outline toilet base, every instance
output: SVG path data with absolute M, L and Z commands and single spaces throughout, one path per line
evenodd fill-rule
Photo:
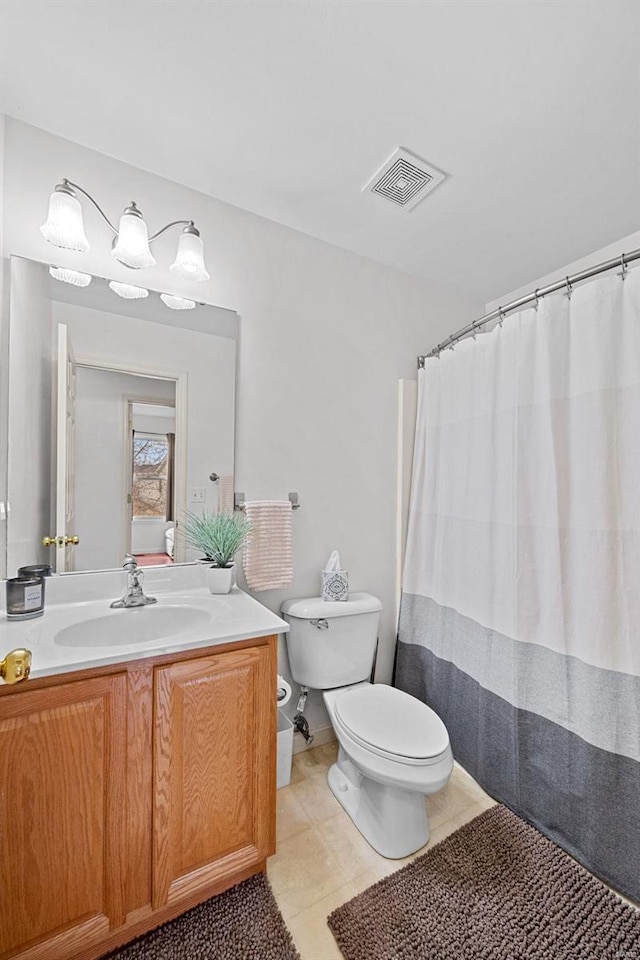
M 328 773 L 328 783 L 335 796 L 369 844 L 382 856 L 389 859 L 401 859 L 413 853 L 425 845 L 429 839 L 429 832 L 425 798 L 424 794 L 383 784 L 363 776 L 340 747 L 338 761 L 331 766 Z

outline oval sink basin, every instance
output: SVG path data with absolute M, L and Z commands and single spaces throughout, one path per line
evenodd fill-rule
M 201 609 L 184 605 L 154 606 L 116 610 L 103 616 L 88 619 L 60 629 L 54 636 L 54 642 L 59 645 L 70 647 L 87 647 L 116 646 L 155 642 L 165 639 L 182 637 L 193 631 L 203 629 L 211 620 L 210 615 Z

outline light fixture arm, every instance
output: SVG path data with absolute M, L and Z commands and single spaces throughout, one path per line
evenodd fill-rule
M 113 225 L 96 200 L 82 187 L 66 178 L 62 178 L 62 185 L 70 187 L 82 193 L 94 206 L 116 236 L 118 232 L 117 228 Z M 163 227 L 153 235 L 149 237 L 149 244 L 173 226 L 182 226 L 186 228 L 192 228 L 188 231 L 200 236 L 196 228 L 193 220 L 177 220 L 169 223 Z
M 149 243 L 153 242 L 156 239 L 162 234 L 172 227 L 177 225 L 184 226 L 190 232 L 192 232 L 199 236 L 199 232 L 195 227 L 194 221 L 190 220 L 177 220 L 166 225 L 149 238 Z
M 66 187 L 70 187 L 82 193 L 94 206 L 108 225 L 116 237 L 118 233 L 117 228 L 113 225 L 102 209 L 93 197 L 82 187 L 66 178 L 62 178 L 62 185 Z

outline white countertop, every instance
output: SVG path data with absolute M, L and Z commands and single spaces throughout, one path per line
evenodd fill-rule
M 203 569 L 196 564 L 170 568 L 150 568 L 145 573 L 144 593 L 157 597 L 158 603 L 148 607 L 112 610 L 109 603 L 123 594 L 126 577 L 120 571 L 48 578 L 45 612 L 42 617 L 29 621 L 7 621 L 4 610 L 0 611 L 0 650 L 4 653 L 22 646 L 32 651 L 31 679 L 81 670 L 263 636 L 288 632 L 289 625 L 266 607 L 236 587 L 227 595 L 213 595 L 203 585 Z M 189 608 L 197 622 L 186 632 L 138 642 L 92 645 L 92 621 L 109 617 L 114 626 L 114 637 L 118 632 L 118 620 L 124 620 L 128 627 L 138 622 L 129 618 L 145 618 L 145 610 L 161 612 L 162 607 L 173 608 Z M 56 641 L 56 633 L 80 623 L 86 624 L 86 646 L 62 644 Z

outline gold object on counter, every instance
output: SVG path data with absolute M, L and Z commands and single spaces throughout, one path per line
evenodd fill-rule
M 18 648 L 8 653 L 0 663 L 0 677 L 8 684 L 12 684 L 27 679 L 31 670 L 32 655 L 31 651 L 23 648 Z
M 63 547 L 69 545 L 77 545 L 80 541 L 77 535 L 71 536 L 46 536 L 42 538 L 42 544 L 46 547 L 55 545 L 59 547 Z

